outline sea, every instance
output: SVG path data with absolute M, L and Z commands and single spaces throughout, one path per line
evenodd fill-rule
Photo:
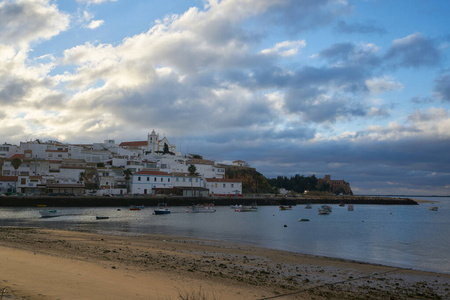
M 118 235 L 140 235 L 149 233 L 196 238 L 228 241 L 293 252 L 419 270 L 450 274 L 450 197 L 411 197 L 415 199 L 434 201 L 413 205 L 354 205 L 354 211 L 348 211 L 347 206 L 331 205 L 333 213 L 326 215 L 318 215 L 319 205 L 312 205 L 312 209 L 306 209 L 304 205 L 293 206 L 291 210 L 280 210 L 278 206 L 259 206 L 256 212 L 237 212 L 230 207 L 218 206 L 216 213 L 187 213 L 187 207 L 171 207 L 171 215 L 153 215 L 154 207 L 146 207 L 139 211 L 131 211 L 126 207 L 71 208 L 67 207 L 55 208 L 61 215 L 53 218 L 41 218 L 39 211 L 47 208 L 37 207 L 29 208 L 0 207 L 0 227 L 30 227 L 82 231 Z M 109 217 L 108 219 L 96 220 L 97 216 Z M 437 212 L 429 209 L 434 206 L 438 206 Z M 305 218 L 310 221 L 298 221 Z

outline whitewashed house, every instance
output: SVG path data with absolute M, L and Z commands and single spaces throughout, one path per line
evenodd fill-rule
M 0 193 L 13 193 L 15 189 L 15 187 L 17 183 L 17 176 L 0 176 Z
M 172 189 L 173 187 L 172 180 L 172 176 L 166 172 L 158 171 L 148 171 L 144 170 L 133 174 L 131 181 L 131 185 L 130 189 L 132 194 L 141 194 L 145 195 L 154 193 L 154 189 Z
M 209 160 L 201 159 L 191 159 L 186 162 L 188 167 L 193 164 L 196 168 L 196 171 L 201 177 L 206 178 L 224 178 L 225 174 L 225 169 L 221 167 L 216 166 L 214 162 Z
M 215 196 L 232 196 L 230 195 L 238 196 L 242 196 L 242 182 L 238 179 L 232 179 L 212 178 L 205 178 L 205 186 L 209 191 L 210 195 Z

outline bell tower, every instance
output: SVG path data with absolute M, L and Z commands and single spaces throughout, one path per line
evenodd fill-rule
M 157 151 L 159 136 L 155 131 L 154 129 L 151 133 L 152 134 L 148 134 L 148 152 L 154 154 L 156 150 Z

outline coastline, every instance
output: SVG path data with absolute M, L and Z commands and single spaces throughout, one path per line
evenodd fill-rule
M 180 295 L 202 295 L 206 299 L 331 299 L 353 298 L 377 299 L 394 297 L 398 299 L 419 298 L 450 298 L 450 275 L 420 271 L 307 255 L 226 242 L 149 234 L 121 236 L 72 231 L 42 229 L 2 228 L 0 232 L 2 243 L 0 250 L 0 262 L 2 269 L 0 289 L 4 288 L 17 296 L 34 299 L 181 299 Z

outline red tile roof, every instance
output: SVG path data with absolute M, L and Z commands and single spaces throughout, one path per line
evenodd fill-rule
M 134 141 L 130 142 L 124 142 L 120 143 L 119 147 L 139 147 L 146 146 L 148 145 L 148 141 Z
M 2 182 L 8 181 L 13 182 L 17 181 L 17 176 L 0 176 L 0 181 L 4 181 Z

